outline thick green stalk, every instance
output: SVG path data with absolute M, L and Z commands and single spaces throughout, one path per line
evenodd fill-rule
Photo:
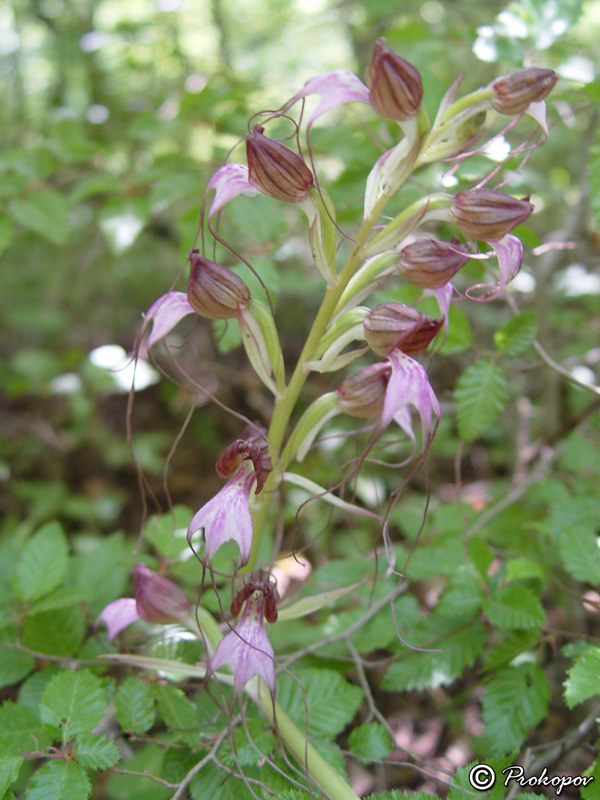
M 358 796 L 333 767 L 324 759 L 307 739 L 305 733 L 300 731 L 278 702 L 273 705 L 270 693 L 265 683 L 261 679 L 259 692 L 249 691 L 248 693 L 267 718 L 276 728 L 287 749 L 294 757 L 302 767 L 307 768 L 309 774 L 323 791 L 335 800 L 358 800 Z
M 355 242 L 342 270 L 339 275 L 335 286 L 328 287 L 320 307 L 286 390 L 282 397 L 276 401 L 268 434 L 270 444 L 274 452 L 279 455 L 288 423 L 302 388 L 308 376 L 305 366 L 306 361 L 310 361 L 319 342 L 333 316 L 338 302 L 349 281 L 361 264 L 364 256 L 363 249 L 375 222 L 379 217 L 390 196 L 384 194 L 374 208 L 370 216 L 363 221 Z M 259 549 L 274 490 L 280 477 L 280 472 L 276 457 L 274 461 L 274 468 L 263 489 L 261 506 L 253 515 L 254 532 L 252 549 L 248 565 L 241 571 L 246 572 L 253 570 L 256 564 Z

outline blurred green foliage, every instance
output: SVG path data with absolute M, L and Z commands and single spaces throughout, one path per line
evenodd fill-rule
M 238 147 L 253 112 L 278 106 L 313 74 L 344 67 L 361 75 L 378 36 L 421 69 L 429 114 L 457 75 L 469 91 L 527 63 L 555 68 L 562 77 L 549 102 L 550 139 L 517 172 L 509 161 L 510 192 L 531 195 L 539 212 L 518 230 L 526 246 L 523 274 L 512 297 L 521 312 L 514 317 L 504 302 L 453 307 L 448 340 L 428 370 L 445 413 L 424 474 L 413 476 L 389 518 L 399 569 L 406 569 L 410 590 L 376 613 L 348 638 L 333 640 L 394 589 L 389 576 L 361 586 L 347 603 L 273 628 L 275 652 L 290 657 L 301 647 L 323 644 L 302 658 L 299 670 L 310 711 L 310 732 L 326 758 L 344 771 L 344 756 L 358 760 L 369 777 L 366 791 L 406 787 L 445 792 L 444 786 L 391 763 L 373 769 L 392 749 L 390 733 L 365 705 L 359 657 L 373 661 L 367 680 L 379 706 L 420 769 L 448 767 L 443 755 L 459 742 L 465 759 L 513 756 L 528 745 L 544 745 L 582 721 L 579 704 L 600 695 L 597 609 L 600 436 L 597 398 L 564 376 L 599 384 L 600 140 L 598 132 L 600 4 L 597 0 L 488 0 L 480 3 L 358 0 L 17 0 L 0 8 L 0 205 L 1 301 L 0 498 L 0 799 L 40 800 L 88 797 L 128 800 L 169 797 L 173 789 L 138 775 L 98 776 L 122 759 L 127 770 L 178 784 L 220 731 L 211 697 L 185 685 L 145 680 L 97 661 L 106 648 L 91 627 L 104 605 L 128 592 L 130 567 L 138 559 L 161 565 L 194 596 L 198 588 L 198 564 L 182 558 L 189 515 L 221 485 L 212 468 L 224 445 L 240 434 L 239 422 L 207 402 L 202 387 L 251 419 L 268 420 L 271 404 L 242 355 L 233 325 L 187 327 L 185 376 L 178 387 L 152 373 L 136 393 L 128 446 L 128 362 L 143 313 L 179 276 L 196 235 L 205 185 L 231 148 Z M 321 291 L 321 279 L 310 270 L 301 214 L 263 197 L 232 202 L 223 230 L 248 257 L 275 298 L 284 353 L 293 362 Z M 373 527 L 363 520 L 350 526 L 314 501 L 293 488 L 283 511 L 284 549 L 292 549 L 298 525 L 315 570 L 303 596 L 373 578 Z M 391 144 L 392 126 L 351 109 L 314 129 L 314 156 L 345 230 L 356 229 L 366 174 L 382 148 Z M 284 798 L 286 764 L 259 712 L 248 710 L 247 729 L 276 767 L 260 768 L 242 727 L 219 753 L 231 773 L 240 764 L 247 776 Z M 335 467 L 354 455 L 356 444 L 340 437 L 306 456 L 306 474 L 327 486 Z M 190 787 L 191 798 L 251 797 L 249 786 L 211 765 Z M 132 451 L 163 511 L 167 507 L 166 476 L 174 513 L 148 519 L 141 553 L 133 554 L 144 515 Z M 396 490 L 402 477 L 374 466 L 352 488 L 366 505 Z M 193 664 L 202 656 L 196 643 L 155 638 L 154 655 Z M 285 674 L 279 698 L 303 728 L 305 700 L 299 684 Z M 440 185 L 442 165 L 424 169 L 402 197 L 404 202 Z M 498 163 L 482 153 L 462 171 L 463 188 Z M 576 774 L 593 762 L 579 745 L 555 768 Z M 24 760 L 22 753 L 69 745 L 69 761 Z M 166 459 L 193 403 L 200 405 L 172 459 Z M 333 386 L 326 375 L 315 380 L 303 404 Z M 545 367 L 534 347 L 535 337 L 564 372 Z M 439 737 L 426 749 L 426 720 L 439 724 Z M 99 732 L 96 727 L 113 703 L 117 721 Z M 404 287 L 385 295 L 410 303 Z M 426 527 L 420 529 L 428 490 L 431 494 Z M 120 346 L 107 369 L 106 345 Z M 456 783 L 468 786 L 463 762 Z M 217 255 L 232 266 L 232 255 L 218 248 Z M 243 273 L 254 294 L 259 283 Z

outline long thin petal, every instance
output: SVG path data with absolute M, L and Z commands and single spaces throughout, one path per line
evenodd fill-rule
M 96 626 L 103 621 L 107 627 L 109 641 L 112 641 L 116 635 L 135 621 L 142 619 L 137 611 L 136 600 L 133 598 L 121 598 L 107 605 L 96 620 Z
M 235 163 L 231 163 L 223 166 L 215 173 L 208 184 L 207 191 L 215 189 L 215 195 L 209 211 L 209 219 L 217 213 L 227 203 L 235 197 L 241 194 L 248 196 L 255 196 L 260 193 L 248 182 L 248 167 L 244 165 Z
M 351 72 L 346 70 L 337 70 L 314 76 L 307 81 L 304 86 L 293 98 L 293 102 L 312 94 L 318 94 L 321 98 L 320 102 L 309 120 L 308 127 L 312 125 L 321 115 L 341 104 L 352 101 L 357 101 L 370 104 L 368 87 L 355 75 Z
M 147 353 L 154 344 L 162 339 L 186 316 L 194 311 L 187 298 L 187 294 L 183 292 L 170 292 L 160 297 L 151 307 L 146 314 L 144 324 L 145 330 L 151 324 L 151 330 L 140 346 L 139 356 L 147 359 Z
M 468 289 L 465 293 L 469 299 L 480 302 L 494 299 L 502 292 L 508 282 L 514 278 L 521 268 L 523 253 L 523 245 L 520 239 L 512 234 L 507 234 L 499 240 L 487 242 L 495 252 L 498 261 L 500 276 L 500 281 L 495 283 L 476 284 Z M 474 295 L 473 292 L 484 290 L 485 294 Z
M 218 550 L 226 541 L 234 541 L 240 550 L 241 566 L 246 564 L 250 556 L 253 534 L 252 520 L 249 508 L 249 497 L 252 486 L 256 478 L 253 470 L 245 463 L 219 492 L 195 513 L 188 527 L 187 538 L 190 544 L 194 534 L 203 527 L 205 544 L 203 558 L 210 563 Z
M 395 349 L 387 358 L 392 366 L 392 372 L 387 385 L 383 409 L 380 422 L 380 431 L 383 431 L 394 418 L 414 441 L 414 433 L 411 437 L 412 424 L 409 420 L 407 414 L 409 405 L 413 405 L 419 413 L 423 430 L 423 447 L 429 439 L 431 433 L 433 413 L 439 420 L 440 414 L 439 403 L 429 382 L 425 369 L 417 361 Z
M 273 694 L 275 690 L 274 654 L 273 648 L 264 629 L 263 615 L 264 603 L 262 599 L 250 598 L 245 604 L 242 616 L 235 629 L 220 641 L 216 651 L 210 662 L 211 672 L 228 663 L 233 671 L 236 690 L 241 692 L 246 683 L 255 675 L 259 675 L 264 679 Z

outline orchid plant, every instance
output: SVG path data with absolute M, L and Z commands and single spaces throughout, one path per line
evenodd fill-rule
M 169 347 L 169 334 L 188 314 L 238 325 L 248 360 L 273 401 L 268 429 L 250 421 L 238 440 L 228 446 L 215 467 L 226 485 L 193 515 L 187 531 L 187 542 L 199 561 L 198 584 L 210 575 L 215 592 L 214 559 L 224 543 L 233 541 L 239 552 L 230 572 L 237 585 L 228 614 L 219 595 L 220 620 L 200 604 L 195 611 L 180 587 L 141 564 L 135 568 L 135 597 L 112 602 L 99 616 L 111 640 L 137 618 L 153 624 L 183 623 L 205 642 L 205 661 L 192 673 L 232 687 L 243 714 L 244 694 L 260 708 L 293 761 L 288 761 L 294 784 L 335 800 L 358 797 L 342 773 L 324 759 L 278 701 L 277 684 L 283 668 L 269 639 L 269 628 L 339 600 L 340 593 L 326 593 L 279 608 L 273 568 L 282 554 L 263 555 L 263 534 L 275 521 L 274 503 L 285 483 L 300 487 L 345 513 L 379 518 L 389 575 L 398 578 L 392 602 L 405 584 L 396 564 L 387 522 L 357 501 L 344 500 L 342 488 L 353 480 L 370 452 L 376 451 L 393 421 L 406 439 L 410 453 L 401 463 L 413 470 L 424 464 L 443 411 L 426 367 L 448 335 L 450 306 L 458 301 L 487 302 L 496 299 L 520 270 L 524 246 L 512 231 L 535 210 L 530 201 L 489 186 L 498 170 L 469 189 L 455 194 L 440 190 L 422 197 L 390 216 L 385 214 L 389 201 L 401 199 L 403 186 L 424 166 L 437 162 L 454 173 L 493 139 L 527 114 L 536 121 L 536 132 L 511 151 L 511 157 L 525 156 L 547 136 L 544 99 L 557 81 L 553 71 L 532 66 L 503 76 L 471 93 L 460 95 L 460 78 L 449 88 L 432 123 L 422 103 L 423 87 L 419 71 L 380 40 L 376 43 L 364 81 L 343 69 L 314 77 L 277 111 L 263 112 L 245 137 L 246 163 L 225 163 L 207 184 L 202 223 L 229 265 L 214 260 L 205 235 L 202 249 L 190 249 L 188 291 L 169 290 L 146 312 L 137 358 L 154 359 L 160 346 Z M 220 221 L 232 199 L 242 195 L 249 204 L 259 193 L 302 209 L 307 218 L 307 233 L 315 269 L 322 277 L 323 297 L 295 365 L 282 352 L 272 298 L 254 296 L 239 273 L 253 265 L 220 232 Z M 361 104 L 395 126 L 397 142 L 379 157 L 366 178 L 363 219 L 358 230 L 342 231 L 311 145 L 312 125 L 344 104 Z M 339 415 L 366 421 L 368 438 L 354 466 L 338 485 L 320 486 L 302 473 L 302 461 Z M 417 288 L 418 300 L 434 297 L 439 311 L 435 317 L 392 299 L 365 306 L 372 295 L 402 281 Z M 315 373 L 344 373 L 299 414 L 298 405 L 305 385 Z M 481 261 L 493 274 L 491 281 L 470 285 L 462 269 L 472 259 Z M 268 135 L 280 119 L 294 125 L 294 146 Z M 319 98 L 306 122 L 305 108 L 314 94 Z M 437 234 L 453 226 L 455 235 L 446 239 Z M 130 663 L 144 666 L 142 657 L 131 657 Z M 156 659 L 144 665 L 158 670 Z

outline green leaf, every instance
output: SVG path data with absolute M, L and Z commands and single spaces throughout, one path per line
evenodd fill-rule
M 30 656 L 17 650 L 7 647 L 0 643 L 0 688 L 6 686 L 18 683 L 34 669 L 35 663 L 34 659 Z
M 594 145 L 591 149 L 588 161 L 588 165 L 591 207 L 593 212 L 596 225 L 596 230 L 600 232 L 600 137 L 598 137 Z
M 26 199 L 15 199 L 10 202 L 8 208 L 10 215 L 22 226 L 43 236 L 56 244 L 61 244 L 65 242 L 69 233 L 69 227 L 67 215 L 67 205 L 62 195 L 54 190 L 41 190 L 32 194 Z
M 120 758 L 120 752 L 113 742 L 104 736 L 90 733 L 83 733 L 78 736 L 75 743 L 74 753 L 78 763 L 85 767 L 92 769 L 107 769 L 113 766 Z
M 475 575 L 463 570 L 452 579 L 442 595 L 435 612 L 441 616 L 450 618 L 471 617 L 480 609 L 483 599 L 483 592 L 479 578 Z
M 191 746 L 198 745 L 200 733 L 200 723 L 194 707 L 182 691 L 170 685 L 153 685 L 152 692 L 157 702 L 160 715 L 171 729 L 176 733 L 179 740 L 187 742 Z
M 494 671 L 501 667 L 509 666 L 510 662 L 522 653 L 534 647 L 540 638 L 540 634 L 539 630 L 534 629 L 532 630 L 517 630 L 510 633 L 494 647 L 485 654 L 484 667 L 486 671 Z
M 124 681 L 117 693 L 115 700 L 116 716 L 120 726 L 125 731 L 137 734 L 142 734 L 148 731 L 154 723 L 155 715 L 154 702 L 146 685 L 143 681 L 135 677 L 131 677 Z
M 540 627 L 545 622 L 545 614 L 539 598 L 527 587 L 519 584 L 510 584 L 499 589 L 484 601 L 483 610 L 488 619 L 495 625 L 503 629 L 532 629 Z
M 490 681 L 483 699 L 483 716 L 487 739 L 493 755 L 503 755 L 517 750 L 525 740 L 529 728 L 535 726 L 548 713 L 548 702 L 551 694 L 551 690 L 545 675 L 541 668 L 534 664 L 528 664 L 515 667 L 510 667 L 497 673 Z
M 60 584 L 66 572 L 68 555 L 68 544 L 59 522 L 51 522 L 40 529 L 26 545 L 17 565 L 15 585 L 16 590 L 22 599 L 30 601 L 46 595 Z
M 91 786 L 85 771 L 74 762 L 52 761 L 43 765 L 33 776 L 30 782 L 24 800 L 87 800 L 91 792 Z
M 7 215 L 0 217 L 0 256 L 10 244 L 13 234 L 13 227 L 10 219 Z
M 522 313 L 517 316 L 512 318 L 502 325 L 494 334 L 494 341 L 498 350 L 509 356 L 516 356 L 526 352 L 532 345 L 536 337 L 537 331 L 537 312 L 532 311 Z
M 456 624 L 453 620 L 432 618 L 425 620 L 410 633 L 407 641 L 412 645 L 424 648 L 424 651 L 405 650 L 407 654 L 390 666 L 383 682 L 383 688 L 389 691 L 403 691 L 413 689 L 433 688 L 451 683 L 460 676 L 465 668 L 472 665 L 483 648 L 486 640 L 486 633 L 482 623 L 476 621 L 456 631 Z
M 35 711 L 21 704 L 5 701 L 0 708 L 0 737 L 8 743 L 9 747 L 16 750 L 31 751 L 41 750 L 51 744 L 58 736 L 58 732 L 54 731 L 48 726 L 43 724 Z
M 41 715 L 45 722 L 63 729 L 63 740 L 67 741 L 78 734 L 90 732 L 102 719 L 108 704 L 105 690 L 101 680 L 88 670 L 84 669 L 77 672 L 64 671 L 55 676 L 48 684 L 42 695 Z
M 459 378 L 455 391 L 458 429 L 460 438 L 468 442 L 473 441 L 497 418 L 503 408 L 508 396 L 508 387 L 503 374 L 499 367 L 491 361 L 480 361 L 467 369 Z
M 565 698 L 570 709 L 589 698 L 600 694 L 600 647 L 594 647 L 587 650 L 575 660 L 569 671 L 565 686 Z
M 563 527 L 559 536 L 559 551 L 566 569 L 576 580 L 595 585 L 600 584 L 600 555 L 599 538 L 594 529 L 597 528 L 598 519 L 595 519 L 594 526 L 583 524 L 575 524 Z
M 27 616 L 22 626 L 22 643 L 32 650 L 50 655 L 65 656 L 73 655 L 81 645 L 85 634 L 85 622 L 82 610 L 78 605 L 74 607 L 41 612 L 34 615 Z
M 306 718 L 303 691 L 308 708 L 308 724 L 311 735 L 333 739 L 354 717 L 363 699 L 363 693 L 361 689 L 347 682 L 339 673 L 325 669 L 308 669 L 299 672 L 297 678 L 287 674 L 278 679 L 278 699 L 284 709 L 301 729 L 305 730 Z
M 390 735 L 384 726 L 378 723 L 371 723 L 361 725 L 354 729 L 349 736 L 349 748 L 356 756 L 374 760 L 385 758 L 392 751 L 394 744 Z
M 17 751 L 10 747 L 9 743 L 0 737 L 0 797 L 3 797 L 9 786 L 17 780 L 22 762 L 23 758 Z

